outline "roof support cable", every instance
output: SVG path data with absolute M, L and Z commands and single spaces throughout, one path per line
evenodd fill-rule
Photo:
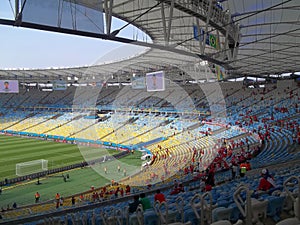
M 259 11 L 245 17 L 239 19 L 234 22 L 236 22 L 252 16 L 259 14 L 259 13 L 267 11 L 278 6 L 282 6 L 287 3 L 293 0 L 286 0 L 288 1 L 284 1 L 278 4 L 274 5 L 270 7 Z M 238 46 L 241 47 L 254 43 L 265 40 L 269 39 L 269 37 L 264 37 L 266 38 L 257 39 L 253 41 L 247 43 L 241 44 Z M 283 35 L 281 34 L 291 33 L 296 31 L 300 29 L 294 29 L 296 30 L 289 31 L 285 33 L 280 34 L 276 34 L 272 35 L 272 38 L 278 36 Z M 218 51 L 220 52 L 210 54 L 210 57 L 213 57 L 214 55 L 222 53 L 225 50 Z M 232 63 L 240 60 L 236 59 L 229 62 Z
M 9 2 L 13 15 L 16 15 L 17 12 L 14 10 L 12 5 L 11 0 L 9 0 Z M 17 4 L 19 2 L 16 2 L 16 6 Z
M 234 22 L 238 22 L 245 19 L 261 13 L 269 10 L 278 6 L 281 6 L 287 3 L 293 1 L 291 0 L 287 0 L 283 2 L 277 4 L 264 9 L 258 11 L 244 17 L 238 19 L 234 21 L 229 22 L 228 24 L 224 24 L 224 28 L 225 27 L 232 24 Z M 178 43 L 177 42 L 177 46 L 184 44 L 184 43 L 192 40 L 196 37 L 193 36 L 193 37 L 182 41 Z M 215 28 L 210 31 L 211 32 L 217 30 L 216 28 Z M 199 38 L 204 34 L 199 34 L 198 37 Z
M 112 36 L 116 36 L 118 33 L 129 25 L 136 21 L 136 20 L 140 18 L 144 15 L 151 11 L 151 10 L 155 8 L 161 4 L 161 2 L 159 2 L 144 12 L 140 14 L 134 19 L 126 24 L 120 28 L 116 30 L 115 30 L 112 32 L 111 33 Z

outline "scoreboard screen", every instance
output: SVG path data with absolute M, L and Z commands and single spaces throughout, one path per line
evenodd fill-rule
M 0 93 L 19 93 L 19 87 L 18 80 L 0 80 Z
M 159 91 L 163 91 L 165 90 L 165 86 L 164 71 L 159 71 L 157 72 L 147 73 L 146 76 L 146 81 L 147 91 L 150 92 Z

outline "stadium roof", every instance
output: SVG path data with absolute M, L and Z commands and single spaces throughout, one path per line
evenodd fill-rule
M 148 47 L 149 51 L 138 56 L 121 62 L 109 63 L 87 67 L 59 69 L 27 70 L 0 70 L 0 76 L 16 78 L 23 77 L 25 81 L 30 78 L 50 79 L 61 78 L 68 76 L 76 76 L 80 78 L 83 74 L 94 76 L 98 74 L 105 74 L 110 76 L 116 74 L 123 80 L 122 74 L 151 70 L 162 69 L 172 66 L 186 69 L 190 65 L 199 65 L 203 61 L 208 61 L 211 68 L 215 65 L 223 66 L 228 72 L 228 77 L 253 76 L 265 76 L 300 71 L 300 0 L 220 0 L 219 2 L 207 0 L 118 0 L 110 1 L 103 0 L 103 9 L 105 13 L 106 32 L 98 37 Z M 117 36 L 120 30 L 111 31 L 110 26 L 110 20 L 112 16 L 119 18 L 141 29 L 151 37 L 152 42 L 131 40 Z M 99 0 L 76 0 L 77 3 L 98 10 Z M 174 74 L 174 79 L 180 79 L 181 75 L 178 71 Z M 197 79 L 204 78 L 206 74 L 202 73 Z M 77 32 L 81 35 L 89 36 L 89 34 Z M 25 23 L 19 26 L 31 27 Z M 38 29 L 47 29 L 39 26 Z M 188 69 L 187 73 L 193 71 Z

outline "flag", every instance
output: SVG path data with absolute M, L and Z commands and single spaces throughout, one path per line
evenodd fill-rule
M 221 67 L 217 65 L 214 67 L 216 68 L 216 72 L 217 80 L 219 81 L 224 79 L 224 75 L 225 73 L 224 68 Z
M 217 46 L 217 39 L 215 35 L 213 34 L 209 34 L 209 45 L 214 48 L 217 48 L 218 44 Z
M 202 28 L 199 29 L 200 33 L 198 31 L 198 27 L 195 25 L 193 25 L 193 29 L 194 39 L 200 41 L 198 40 L 203 41 L 204 36 L 204 32 Z
M 217 35 L 211 34 L 207 34 L 205 42 L 206 44 L 216 49 L 218 48 L 218 40 L 216 36 Z M 203 41 L 205 32 L 201 27 L 198 31 L 198 27 L 195 25 L 193 25 L 193 31 L 194 39 L 198 41 Z

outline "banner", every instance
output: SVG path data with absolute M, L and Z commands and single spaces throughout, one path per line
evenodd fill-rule
M 145 77 L 132 77 L 131 84 L 132 82 L 132 89 L 144 89 L 146 88 L 145 81 Z
M 66 81 L 62 80 L 55 80 L 53 81 L 52 82 L 52 86 L 53 84 L 52 89 L 55 90 L 65 90 L 67 89 L 67 85 Z
M 19 87 L 18 80 L 0 80 L 0 93 L 19 93 Z

